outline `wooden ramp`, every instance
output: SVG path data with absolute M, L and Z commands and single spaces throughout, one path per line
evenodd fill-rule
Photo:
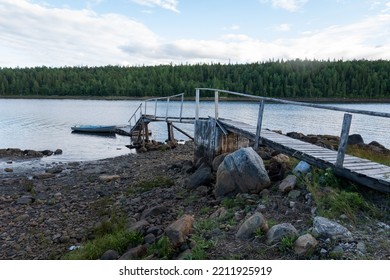
M 337 152 L 312 144 L 295 139 L 267 130 L 262 129 L 261 132 L 261 139 L 263 143 L 275 149 L 307 162 L 315 166 L 322 168 L 332 168 L 335 174 L 377 190 L 390 193 L 390 167 L 364 159 L 348 155 L 345 155 L 343 167 L 336 167 Z M 256 132 L 256 127 L 245 123 L 220 118 L 218 121 L 223 125 L 225 129 L 232 132 L 243 136 L 255 142 Z

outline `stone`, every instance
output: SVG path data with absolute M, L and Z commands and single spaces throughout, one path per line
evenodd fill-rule
M 144 243 L 147 244 L 151 244 L 155 243 L 156 239 L 155 235 L 151 233 L 147 234 L 144 238 Z
M 40 174 L 36 174 L 32 177 L 35 179 L 41 179 L 41 180 L 53 178 L 57 175 L 50 173 L 44 173 Z
M 17 219 L 14 219 L 18 222 L 23 221 L 25 221 L 29 219 L 30 218 L 28 214 L 23 214 L 21 215 L 15 218 Z
M 48 150 L 44 150 L 40 152 L 45 156 L 51 156 L 53 153 L 53 151 Z
M 293 190 L 288 193 L 288 197 L 292 199 L 296 199 L 301 195 L 301 191 L 297 190 Z
M 4 171 L 9 173 L 14 171 L 13 170 L 12 168 L 8 168 L 8 167 L 4 169 Z
M 237 238 L 245 240 L 252 238 L 255 234 L 256 230 L 260 229 L 263 233 L 268 231 L 268 225 L 267 221 L 263 215 L 259 212 L 257 212 L 254 214 L 245 221 L 240 227 L 236 235 Z
M 213 171 L 217 171 L 218 169 L 218 168 L 223 161 L 227 154 L 225 153 L 226 154 L 222 154 L 215 157 L 212 163 L 212 167 Z
M 270 163 L 267 169 L 268 169 L 268 173 L 270 180 L 276 182 L 284 179 L 287 168 L 286 167 L 286 164 L 277 162 L 278 161 L 270 161 Z
M 318 216 L 314 218 L 313 224 L 313 228 L 312 232 L 315 237 L 329 238 L 333 240 L 339 240 L 337 239 L 345 240 L 343 239 L 349 240 L 353 239 L 352 238 L 352 234 L 348 229 L 341 225 L 336 222 L 335 222 L 323 217 Z
M 311 234 L 306 234 L 299 237 L 298 238 L 295 242 L 294 245 L 294 250 L 297 255 L 302 256 L 307 256 L 314 252 L 315 247 L 317 246 L 318 242 Z
M 30 204 L 34 202 L 34 198 L 30 195 L 25 195 L 21 197 L 15 202 L 18 204 L 27 205 L 25 204 Z
M 289 162 L 290 160 L 289 156 L 288 156 L 284 154 L 281 153 L 271 158 L 271 161 L 273 161 L 277 162 L 281 164 L 285 164 Z
M 102 255 L 100 259 L 103 260 L 117 260 L 119 257 L 119 255 L 117 251 L 113 250 L 109 250 L 107 251 Z
M 353 134 L 348 136 L 348 140 L 347 144 L 350 145 L 363 145 L 364 143 L 364 141 L 361 135 L 359 134 Z
M 64 169 L 60 166 L 56 166 L 58 167 L 53 167 L 46 170 L 46 173 L 57 174 L 62 172 L 63 170 Z
M 209 185 L 212 181 L 212 179 L 211 168 L 205 164 L 198 169 L 190 176 L 186 179 L 185 183 L 185 187 L 191 189 L 195 189 L 200 186 L 205 185 Z
M 297 180 L 297 177 L 294 175 L 288 175 L 279 185 L 279 191 L 284 192 L 288 192 L 295 188 Z
M 263 204 L 259 204 L 256 209 L 257 213 L 258 212 L 264 213 L 267 209 L 267 206 Z
M 259 155 L 250 147 L 246 148 L 242 148 L 233 153 L 227 155 L 219 167 L 217 173 L 217 180 L 214 192 L 216 197 L 220 198 L 238 193 L 258 193 L 270 186 L 271 182 L 265 169 L 263 161 Z
M 150 223 L 143 219 L 139 221 L 133 224 L 132 224 L 128 227 L 128 231 L 133 231 L 140 232 L 144 231 L 149 224 Z
M 298 176 L 306 174 L 310 171 L 311 167 L 308 163 L 304 161 L 300 161 L 293 170 L 292 173 Z
M 147 251 L 146 247 L 142 245 L 140 245 L 136 247 L 130 249 L 119 258 L 119 260 L 129 260 L 138 259 L 145 255 Z
M 103 175 L 99 176 L 99 178 L 101 181 L 108 182 L 120 179 L 120 176 L 118 175 Z
M 178 247 L 185 242 L 189 234 L 192 232 L 193 228 L 194 221 L 194 217 L 190 215 L 185 215 L 171 224 L 166 228 L 165 232 L 169 239 L 171 243 L 174 247 Z
M 281 223 L 283 224 L 279 224 L 275 225 L 269 229 L 266 235 L 268 245 L 269 244 L 273 244 L 278 242 L 284 238 L 284 237 L 293 236 L 297 236 L 298 234 L 297 230 L 295 228 L 292 224 L 288 223 Z
M 363 255 L 367 253 L 367 251 L 365 243 L 360 241 L 361 242 L 358 242 L 356 246 L 358 251 L 362 254 L 363 254 Z
M 227 214 L 228 212 L 225 207 L 221 207 L 219 208 L 209 216 L 210 219 L 214 219 L 219 218 L 223 219 Z
M 57 149 L 54 151 L 54 155 L 59 155 L 63 153 L 62 149 Z
M 162 214 L 163 213 L 167 212 L 167 207 L 163 205 L 159 206 L 157 206 L 150 208 L 144 210 L 141 216 L 141 220 L 142 219 L 152 216 L 157 216 Z

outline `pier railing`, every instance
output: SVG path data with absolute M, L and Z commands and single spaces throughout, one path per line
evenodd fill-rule
M 302 102 L 292 101 L 274 98 L 250 95 L 250 94 L 241 93 L 225 90 L 209 88 L 196 88 L 196 96 L 195 119 L 199 119 L 200 99 L 200 91 L 214 91 L 215 112 L 214 116 L 217 121 L 219 118 L 219 97 L 220 93 L 228 94 L 243 97 L 250 99 L 257 100 L 259 104 L 256 129 L 256 134 L 254 148 L 257 149 L 261 143 L 261 131 L 263 119 L 264 106 L 266 101 L 276 103 L 280 103 L 322 109 L 345 112 L 344 114 L 341 131 L 336 163 L 336 167 L 341 167 L 343 166 L 348 140 L 349 133 L 352 120 L 352 114 L 359 114 L 379 117 L 390 118 L 390 113 L 377 112 L 345 108 L 328 105 L 317 104 Z
M 180 93 L 180 94 L 173 95 L 166 97 L 153 98 L 145 100 L 144 103 L 144 107 L 145 113 L 143 114 L 147 115 L 147 104 L 153 102 L 154 104 L 154 113 L 151 115 L 155 118 L 153 119 L 161 118 L 165 118 L 165 120 L 168 120 L 168 118 L 173 116 L 169 116 L 170 101 L 171 99 L 176 98 L 180 98 L 181 102 L 179 114 L 179 116 L 176 116 L 179 120 L 181 123 L 183 110 L 184 97 L 184 93 Z M 165 111 L 165 116 L 157 116 L 158 102 L 164 102 L 165 106 L 166 106 Z

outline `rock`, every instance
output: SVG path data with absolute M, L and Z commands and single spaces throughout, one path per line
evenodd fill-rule
M 118 175 L 103 175 L 99 176 L 99 178 L 101 181 L 108 182 L 120 179 L 120 176 Z
M 11 168 L 5 168 L 4 171 L 10 173 L 8 172 L 13 172 L 13 169 Z
M 56 166 L 58 167 L 53 167 L 46 170 L 46 173 L 57 174 L 62 172 L 63 170 L 64 169 L 60 166 Z
M 150 208 L 144 210 L 141 216 L 141 219 L 148 218 L 146 217 L 153 216 L 157 216 L 162 214 L 163 213 L 167 212 L 167 207 L 163 205 L 159 206 L 157 206 Z
M 34 202 L 34 198 L 32 196 L 28 195 L 25 195 L 21 197 L 15 202 L 18 204 L 30 204 Z
M 57 175 L 49 173 L 43 173 L 41 174 L 37 174 L 33 175 L 33 178 L 36 179 L 41 179 L 41 180 L 53 178 Z
M 130 249 L 119 258 L 119 260 L 127 260 L 138 259 L 142 257 L 147 251 L 145 246 L 141 245 L 138 246 Z
M 259 204 L 256 209 L 257 213 L 258 212 L 264 213 L 267 209 L 267 206 L 263 204 Z
M 143 219 L 139 221 L 133 224 L 132 224 L 128 227 L 128 231 L 130 231 L 143 232 L 149 224 L 150 223 Z
M 205 165 L 195 171 L 190 177 L 186 179 L 185 183 L 185 187 L 190 189 L 194 189 L 202 185 L 210 185 L 210 184 L 212 180 L 211 168 Z
M 144 243 L 147 244 L 151 244 L 155 243 L 156 239 L 155 235 L 151 233 L 147 234 L 144 238 Z
M 192 161 L 187 160 L 183 162 L 181 170 L 181 174 L 186 174 L 194 172 L 194 167 Z
M 263 231 L 263 232 L 267 232 L 268 230 L 268 225 L 267 221 L 261 213 L 257 212 L 254 214 L 245 221 L 240 227 L 237 233 L 236 232 L 236 237 L 244 240 L 249 239 L 254 236 L 255 232 L 259 229 Z
M 358 242 L 356 246 L 358 251 L 362 254 L 363 254 L 363 255 L 367 253 L 366 246 L 364 242 Z
M 219 167 L 217 173 L 217 180 L 215 188 L 215 197 L 220 198 L 229 195 L 239 193 L 257 193 L 270 186 L 271 182 L 265 169 L 264 164 L 260 156 L 250 147 L 246 148 L 242 148 L 237 151 L 226 156 L 222 163 Z
M 296 199 L 301 195 L 301 191 L 297 190 L 293 190 L 288 193 L 288 197 L 292 199 Z
M 347 144 L 350 145 L 363 145 L 364 143 L 364 141 L 361 135 L 359 134 L 353 134 L 348 136 L 348 140 Z
M 44 150 L 40 152 L 45 156 L 51 156 L 53 153 L 53 151 L 48 150 Z
M 298 234 L 297 230 L 295 228 L 292 224 L 288 223 L 283 223 L 281 224 L 275 225 L 269 229 L 266 235 L 268 244 L 273 244 L 283 239 L 283 237 L 292 236 L 297 236 Z
M 29 219 L 30 218 L 28 214 L 23 214 L 21 215 L 15 218 L 17 219 L 14 219 L 18 222 L 23 221 L 25 221 Z
M 312 232 L 315 237 L 329 238 L 333 240 L 344 239 L 349 240 L 353 237 L 352 236 L 351 232 L 343 226 L 326 218 L 318 216 L 314 218 L 313 224 L 313 228 Z
M 270 193 L 271 192 L 267 189 L 265 189 L 263 190 L 259 193 L 259 196 L 262 198 L 268 198 Z
M 292 172 L 296 175 L 298 176 L 303 175 L 309 172 L 311 167 L 309 164 L 304 161 L 300 161 L 297 165 L 293 170 Z
M 279 187 L 279 191 L 284 192 L 288 192 L 295 188 L 297 180 L 297 177 L 294 175 L 289 175 L 280 183 Z
M 274 161 L 281 164 L 285 164 L 289 162 L 290 160 L 289 156 L 286 155 L 281 153 L 282 154 L 279 154 L 271 158 L 271 161 Z
M 23 152 L 25 156 L 30 157 L 42 157 L 44 156 L 41 152 L 32 150 L 24 150 Z
M 186 241 L 187 237 L 192 231 L 194 220 L 193 216 L 187 215 L 185 215 L 181 217 L 181 218 L 174 222 L 166 228 L 165 232 L 169 239 L 171 243 L 174 247 L 178 247 Z
M 339 259 L 343 256 L 344 252 L 344 250 L 341 245 L 340 247 L 339 245 L 335 247 L 334 248 L 331 252 L 330 255 L 332 258 Z
M 286 168 L 286 164 L 277 162 L 278 161 L 270 161 L 270 163 L 267 169 L 268 169 L 268 174 L 271 181 L 278 181 L 283 180 L 284 176 L 285 178 Z
M 57 149 L 54 151 L 54 155 L 59 155 L 63 153 L 64 152 L 60 149 Z
M 294 250 L 297 255 L 303 256 L 307 256 L 311 254 L 314 250 L 318 243 L 318 241 L 310 234 L 306 234 L 301 236 L 295 241 L 294 246 Z
M 113 250 L 109 250 L 107 251 L 102 255 L 100 259 L 103 260 L 117 260 L 119 257 L 119 255 L 117 251 Z
M 217 171 L 218 169 L 218 168 L 223 161 L 227 154 L 227 153 L 223 154 L 222 154 L 215 157 L 212 163 L 212 167 L 213 171 Z
M 225 207 L 221 207 L 219 208 L 213 213 L 209 216 L 210 219 L 214 219 L 219 218 L 223 219 L 227 214 L 228 212 Z

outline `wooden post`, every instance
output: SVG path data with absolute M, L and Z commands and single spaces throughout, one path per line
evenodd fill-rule
M 341 133 L 340 136 L 340 140 L 338 150 L 337 158 L 335 166 L 341 168 L 343 165 L 348 139 L 350 128 L 352 118 L 352 114 L 345 113 L 344 115 Z
M 261 135 L 262 121 L 263 117 L 264 105 L 264 100 L 261 100 L 259 107 L 258 116 L 257 126 L 256 131 L 256 136 L 255 140 L 254 149 L 256 150 L 258 149 L 260 144 L 261 144 L 261 138 L 260 140 Z
M 149 140 L 149 136 L 148 123 L 144 122 L 143 124 L 144 126 L 143 133 L 145 133 L 145 140 L 148 144 Z M 139 132 L 142 133 L 142 131 Z
M 215 91 L 215 120 L 218 120 L 219 114 L 219 92 L 217 91 Z
M 184 94 L 182 94 L 181 99 L 181 103 L 180 114 L 180 118 L 179 120 L 181 123 L 182 119 L 182 114 L 183 108 L 184 98 Z
M 167 122 L 168 116 L 169 106 L 170 98 L 167 98 L 166 111 L 166 117 L 165 118 Z
M 157 112 L 157 104 L 158 100 L 156 98 L 155 100 L 155 110 L 154 117 L 156 120 Z
M 168 139 L 169 142 L 173 142 L 174 140 L 173 126 L 171 122 L 167 122 Z
M 198 120 L 199 118 L 199 108 L 200 90 L 198 89 L 196 89 L 196 100 L 195 115 L 195 120 Z

